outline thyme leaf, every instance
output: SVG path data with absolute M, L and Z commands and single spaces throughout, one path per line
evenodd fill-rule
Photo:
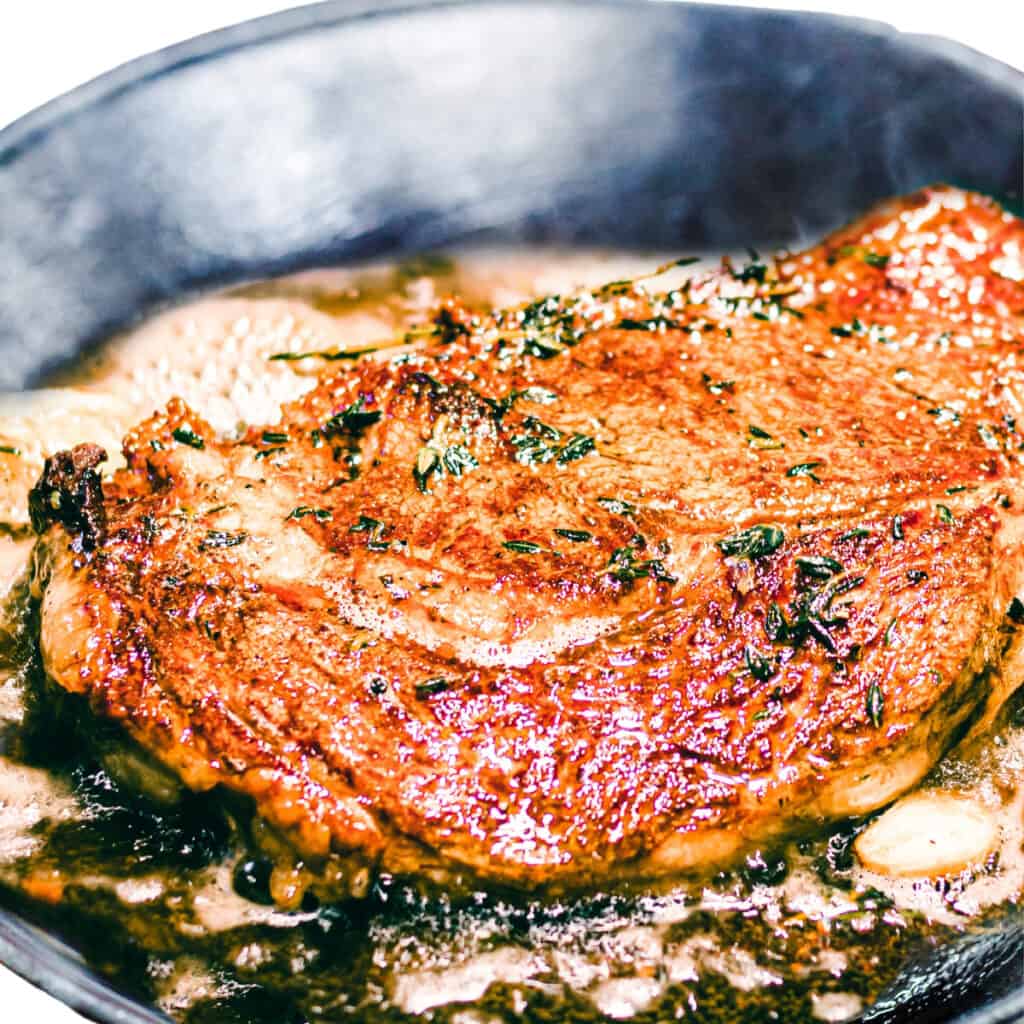
M 711 395 L 719 395 L 723 392 L 733 393 L 735 389 L 735 380 L 721 380 L 716 382 L 707 372 L 702 373 L 702 383 Z
M 442 455 L 435 448 L 428 446 L 423 446 L 418 451 L 414 465 L 413 472 L 414 479 L 420 492 L 426 492 L 428 479 L 441 465 Z
M 372 425 L 381 419 L 383 413 L 379 410 L 366 410 L 364 397 L 360 396 L 357 400 L 338 413 L 330 417 L 321 428 L 322 432 L 328 436 L 338 433 L 356 433 Z
M 514 389 L 502 399 L 495 399 L 485 398 L 486 402 L 493 408 L 498 418 L 502 417 L 520 400 L 546 405 L 554 403 L 558 398 L 557 394 L 544 388 L 535 386 L 529 386 L 523 389 Z
M 807 556 L 795 558 L 795 562 L 801 573 L 811 579 L 820 580 L 827 580 L 844 570 L 842 564 L 836 560 L 827 556 Z
M 767 265 L 760 260 L 759 256 L 755 250 L 751 249 L 747 251 L 751 260 L 744 267 L 737 271 L 733 271 L 732 275 L 736 281 L 747 283 L 752 282 L 760 284 L 764 283 L 767 271 Z
M 867 693 L 866 704 L 866 711 L 871 722 L 876 729 L 881 727 L 884 713 L 884 695 L 881 687 L 879 683 L 873 681 L 870 685 Z
M 620 320 L 615 326 L 623 330 L 640 330 L 653 332 L 668 329 L 680 329 L 681 325 L 677 322 L 664 316 L 655 316 L 645 320 L 625 319 Z
M 365 515 L 360 515 L 356 523 L 351 526 L 348 531 L 350 533 L 367 533 L 373 535 L 377 535 L 385 529 L 385 524 L 379 520 Z
M 576 432 L 560 449 L 556 458 L 557 465 L 563 465 L 582 458 L 596 449 L 596 444 L 593 438 Z
M 775 660 L 761 654 L 754 648 L 748 645 L 744 650 L 744 658 L 747 669 L 753 678 L 759 681 L 768 681 L 777 673 L 777 666 Z
M 821 483 L 820 479 L 815 475 L 814 470 L 823 464 L 820 461 L 797 464 L 789 468 L 785 474 L 787 478 L 808 477 L 816 483 Z
M 890 621 L 884 633 L 883 642 L 885 646 L 889 646 L 892 644 L 893 640 L 896 635 L 895 631 L 899 620 L 897 616 L 894 616 Z
M 273 354 L 268 357 L 268 361 L 282 361 L 286 362 L 303 360 L 309 358 L 318 358 L 326 361 L 355 360 L 364 355 L 378 351 L 383 347 L 393 347 L 389 345 L 385 346 L 375 346 L 354 350 L 322 350 L 299 352 L 286 352 Z
M 726 557 L 738 557 L 752 559 L 762 558 L 774 552 L 784 543 L 785 537 L 781 528 L 771 525 L 755 525 L 745 530 L 716 542 L 718 548 Z
M 615 515 L 626 517 L 631 517 L 635 515 L 637 511 L 637 507 L 631 503 L 618 499 L 606 497 L 597 497 L 596 502 L 608 511 Z
M 748 435 L 747 442 L 749 446 L 758 450 L 780 450 L 785 448 L 785 443 L 781 441 L 774 439 L 772 435 L 763 429 L 755 425 L 748 425 Z
M 575 433 L 564 441 L 562 432 L 531 416 L 524 419 L 523 425 L 527 432 L 513 436 L 511 442 L 516 451 L 516 461 L 523 465 L 545 464 L 554 460 L 559 466 L 582 458 L 596 450 L 596 443 L 591 436 Z
M 514 552 L 524 554 L 535 554 L 543 551 L 544 547 L 537 543 L 529 541 L 513 540 L 502 542 L 502 546 L 507 549 Z
M 942 424 L 949 423 L 953 425 L 960 425 L 960 415 L 956 410 L 946 407 L 940 406 L 927 410 L 927 415 L 934 417 L 937 424 Z
M 809 639 L 814 639 L 830 653 L 835 653 L 837 649 L 831 630 L 847 622 L 847 612 L 845 606 L 835 604 L 837 598 L 863 584 L 866 578 L 862 576 L 847 576 L 831 579 L 821 588 L 802 591 L 789 608 L 789 620 L 778 605 L 771 606 L 766 617 L 765 626 L 766 635 L 774 642 L 785 643 L 798 649 Z
M 851 540 L 865 538 L 871 535 L 871 531 L 868 528 L 858 527 L 847 532 L 838 537 L 838 542 L 843 542 Z
M 248 534 L 243 531 L 236 533 L 210 529 L 199 545 L 199 551 L 204 552 L 211 549 L 229 548 L 240 545 L 248 539 Z
M 774 643 L 783 643 L 788 635 L 788 623 L 785 615 L 778 603 L 772 602 L 766 614 L 764 626 L 766 636 Z
M 539 404 L 551 404 L 558 400 L 557 394 L 547 389 L 537 386 L 529 386 L 520 390 L 516 390 L 511 393 L 513 400 L 520 399 Z
M 621 547 L 614 551 L 605 570 L 620 582 L 630 582 L 644 578 L 652 578 L 658 582 L 671 583 L 677 582 L 676 578 L 667 573 L 662 561 L 657 559 L 639 560 L 635 549 L 631 547 Z
M 556 528 L 552 531 L 557 535 L 575 543 L 581 543 L 586 542 L 592 539 L 592 535 L 589 531 L 560 528 Z
M 323 522 L 332 519 L 332 514 L 329 509 L 319 508 L 314 508 L 310 506 L 298 506 L 292 510 L 286 518 L 286 520 L 299 520 L 311 515 L 318 521 Z
M 460 444 L 447 446 L 442 456 L 442 461 L 445 471 L 456 477 L 460 477 L 463 473 L 479 466 L 478 461 L 466 447 Z
M 188 425 L 182 425 L 172 430 L 172 437 L 178 442 L 198 450 L 205 449 L 205 444 L 203 438 L 196 434 L 192 428 Z
M 421 699 L 427 697 L 446 691 L 449 687 L 448 681 L 442 677 L 436 677 L 427 680 L 421 683 L 416 684 L 415 689 L 416 696 Z

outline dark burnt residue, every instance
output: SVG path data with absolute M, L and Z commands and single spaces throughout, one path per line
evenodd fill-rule
M 97 467 L 108 458 L 103 448 L 93 444 L 81 444 L 68 451 L 61 451 L 46 460 L 42 475 L 29 494 L 29 512 L 33 529 L 41 535 L 53 523 L 60 523 L 73 537 L 84 552 L 93 550 L 104 542 L 106 535 L 106 515 L 103 503 L 102 481 Z

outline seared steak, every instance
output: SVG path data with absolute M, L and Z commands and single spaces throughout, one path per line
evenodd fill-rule
M 127 467 L 97 487 L 98 452 L 88 447 L 52 460 L 32 496 L 44 666 L 59 686 L 81 695 L 195 790 L 221 786 L 253 798 L 255 840 L 280 855 L 288 849 L 329 884 L 360 891 L 372 869 L 466 876 L 519 886 L 582 884 L 715 866 L 790 829 L 876 809 L 916 783 L 950 744 L 1018 679 L 1001 677 L 1024 607 L 1014 599 L 1021 583 L 1022 435 L 1016 421 L 1024 394 L 1024 224 L 983 198 L 937 188 L 889 205 L 799 257 L 705 274 L 664 294 L 638 281 L 477 318 L 453 301 L 442 305 L 426 343 L 327 363 L 317 388 L 286 411 L 283 423 L 225 441 L 178 400 L 125 439 Z

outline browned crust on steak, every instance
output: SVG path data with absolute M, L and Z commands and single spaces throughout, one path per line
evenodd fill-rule
M 795 826 L 878 807 L 916 782 L 985 702 L 1014 629 L 1003 617 L 1020 581 L 1020 438 L 1016 426 L 1024 285 L 997 270 L 1024 247 L 1023 226 L 988 200 L 941 188 L 890 205 L 774 271 L 717 274 L 661 298 L 630 288 L 474 321 L 451 305 L 436 342 L 413 353 L 332 372 L 267 435 L 256 427 L 240 442 L 224 442 L 178 401 L 126 439 L 127 468 L 105 486 L 106 541 L 86 560 L 55 527 L 41 540 L 42 648 L 49 674 L 126 730 L 196 789 L 220 785 L 251 796 L 258 812 L 314 864 L 339 852 L 389 871 L 443 866 L 507 884 L 575 884 L 712 865 Z M 724 541 L 753 524 L 781 529 L 784 540 L 751 557 Z

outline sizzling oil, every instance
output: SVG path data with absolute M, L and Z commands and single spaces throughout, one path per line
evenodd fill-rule
M 268 899 L 269 864 L 249 859 L 237 844 L 231 810 L 206 797 L 189 797 L 169 807 L 142 798 L 116 780 L 126 777 L 125 753 L 112 738 L 82 745 L 31 695 L 39 683 L 25 575 L 28 552 L 26 494 L 48 452 L 81 440 L 95 440 L 114 452 L 122 432 L 178 393 L 227 434 L 247 422 L 276 423 L 281 405 L 310 389 L 323 363 L 295 355 L 364 346 L 411 329 L 442 294 L 455 292 L 482 308 L 631 276 L 661 262 L 652 256 L 523 252 L 515 256 L 473 253 L 459 266 L 438 258 L 353 272 L 328 271 L 253 285 L 162 314 L 59 374 L 47 393 L 7 398 L 0 410 L 0 587 L 0 884 L 5 904 L 63 936 L 118 985 L 184 1022 L 400 1021 L 421 1016 L 461 1024 L 524 1020 L 846 1020 L 860 1013 L 911 958 L 1017 904 L 1024 889 L 1024 705 L 1017 700 L 984 736 L 943 762 L 924 786 L 970 796 L 998 823 L 999 847 L 983 866 L 939 883 L 890 879 L 857 866 L 851 844 L 862 822 L 752 857 L 743 868 L 701 883 L 550 901 L 483 892 L 445 899 L 384 878 L 365 901 L 280 912 Z

